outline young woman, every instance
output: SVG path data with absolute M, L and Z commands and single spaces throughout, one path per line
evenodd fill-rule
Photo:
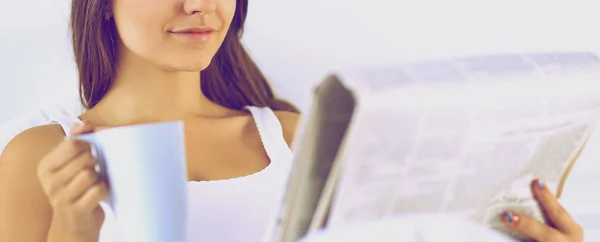
M 64 117 L 48 125 L 33 128 L 20 134 L 7 146 L 2 157 L 0 198 L 10 198 L 0 204 L 0 241 L 97 241 L 101 239 L 111 241 L 115 236 L 100 228 L 115 225 L 98 205 L 107 193 L 105 184 L 97 180 L 97 175 L 91 168 L 94 162 L 87 144 L 77 141 L 65 140 L 65 136 L 118 126 L 175 120 L 184 120 L 186 128 L 190 206 L 190 215 L 188 241 L 260 241 L 273 214 L 291 161 L 290 145 L 298 118 L 294 107 L 276 99 L 267 81 L 240 43 L 249 0 L 112 0 L 73 0 L 71 18 L 73 48 L 78 69 L 82 101 L 89 110 L 79 117 Z
M 79 74 L 81 98 L 88 111 L 78 117 L 63 117 L 46 125 L 27 130 L 11 141 L 0 158 L 0 242 L 85 241 L 114 241 L 115 236 L 108 228 L 116 222 L 108 218 L 99 203 L 107 194 L 106 184 L 98 180 L 93 168 L 95 163 L 88 145 L 80 141 L 64 140 L 66 136 L 119 126 L 184 119 L 186 127 L 186 151 L 189 183 L 190 209 L 187 241 L 260 241 L 267 230 L 291 162 L 290 144 L 299 118 L 293 106 L 276 99 L 266 80 L 239 42 L 248 6 L 247 0 L 73 0 L 71 18 L 73 47 Z M 543 225 L 527 226 L 527 217 L 521 217 L 518 228 L 535 231 L 541 228 L 552 229 Z

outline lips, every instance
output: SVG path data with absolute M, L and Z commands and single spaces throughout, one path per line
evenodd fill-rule
M 173 34 L 179 37 L 190 41 L 199 42 L 207 42 L 214 33 L 214 30 L 209 28 L 187 28 L 189 29 L 185 29 L 171 32 Z
M 180 34 L 204 34 L 213 32 L 213 30 L 209 29 L 190 29 L 188 30 L 184 30 L 175 32 L 175 33 Z

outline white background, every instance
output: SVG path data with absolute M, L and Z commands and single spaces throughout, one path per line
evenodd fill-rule
M 349 64 L 388 64 L 405 60 L 480 53 L 556 50 L 600 50 L 600 15 L 594 1 L 583 1 L 473 0 L 406 1 L 392 0 L 251 0 L 245 41 L 251 53 L 270 79 L 278 92 L 305 110 L 309 104 L 311 89 L 330 69 Z M 0 0 L 0 123 L 21 112 L 66 96 L 76 97 L 75 75 L 67 32 L 69 0 Z M 570 206 L 571 211 L 597 209 L 598 213 L 577 216 L 589 224 L 600 224 L 600 207 L 588 196 L 593 184 L 599 184 L 589 176 L 577 176 L 569 184 L 579 195 L 565 198 L 565 203 L 578 205 Z M 581 171 L 599 170 L 598 165 L 594 166 L 600 154 L 591 149 Z
M 71 59 L 71 55 L 67 31 L 68 23 L 67 0 L 40 0 L 26 1 L 0 0 L 0 122 L 12 117 L 21 110 L 32 108 L 38 105 L 59 90 L 63 90 L 68 86 L 73 87 L 74 79 L 74 69 Z

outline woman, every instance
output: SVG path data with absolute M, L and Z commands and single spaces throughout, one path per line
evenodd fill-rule
M 107 194 L 105 184 L 97 181 L 97 175 L 90 167 L 95 163 L 87 144 L 76 141 L 65 141 L 64 136 L 118 126 L 175 120 L 184 120 L 186 128 L 190 206 L 190 227 L 187 241 L 259 241 L 267 229 L 267 224 L 273 216 L 291 159 L 290 145 L 298 118 L 294 107 L 275 98 L 266 80 L 239 41 L 247 9 L 248 0 L 169 0 L 165 1 L 129 0 L 73 0 L 72 4 L 71 25 L 75 60 L 78 68 L 82 101 L 89 110 L 79 117 L 66 117 L 47 125 L 30 129 L 17 136 L 7 147 L 2 157 L 2 197 L 11 197 L 0 205 L 2 241 L 113 241 L 109 230 L 114 223 L 104 212 L 98 204 Z
M 275 98 L 267 82 L 240 43 L 240 38 L 249 0 L 74 0 L 72 5 L 71 24 L 75 57 L 79 75 L 81 98 L 88 111 L 79 117 L 65 117 L 47 125 L 33 128 L 18 135 L 7 147 L 1 157 L 0 182 L 0 222 L 0 242 L 27 241 L 112 241 L 110 231 L 102 228 L 115 223 L 107 218 L 99 203 L 107 194 L 106 185 L 98 180 L 92 168 L 95 162 L 86 143 L 64 139 L 65 136 L 91 132 L 109 127 L 184 119 L 186 126 L 186 150 L 191 206 L 187 241 L 259 241 L 267 230 L 291 161 L 290 145 L 298 118 L 292 106 Z M 534 227 L 514 227 L 530 229 L 549 228 L 539 224 Z M 527 217 L 521 217 L 519 225 L 527 224 Z

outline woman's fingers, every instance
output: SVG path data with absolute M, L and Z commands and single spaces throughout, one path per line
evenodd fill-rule
M 90 144 L 84 141 L 72 139 L 61 143 L 56 149 L 56 151 L 49 154 L 49 156 L 44 158 L 44 160 L 50 160 L 55 162 L 41 162 L 41 165 L 38 170 L 39 173 L 51 173 L 57 171 L 61 169 L 66 165 L 74 158 L 83 152 L 87 152 L 91 150 Z M 84 123 L 80 125 L 74 125 L 71 131 L 71 135 L 75 135 L 87 133 L 94 131 L 94 127 L 88 123 Z
M 506 213 L 503 217 L 504 223 L 509 227 L 537 241 L 549 242 L 576 241 L 583 241 L 583 229 L 575 222 L 571 216 L 562 206 L 554 195 L 549 191 L 548 187 L 538 180 L 534 180 L 531 184 L 531 189 L 534 196 L 550 224 L 546 224 L 526 216 L 511 212 Z
M 557 230 L 545 224 L 531 218 L 527 216 L 522 215 L 512 212 L 507 212 L 503 217 L 503 222 L 509 227 L 537 241 L 549 242 L 552 241 L 563 241 L 565 236 Z
M 91 152 L 86 152 L 82 154 L 81 154 L 75 158 L 67 165 L 61 170 L 59 175 L 60 175 L 62 179 L 66 179 L 67 183 L 72 180 L 75 176 L 77 174 L 82 170 L 88 168 L 92 168 L 96 165 L 96 161 Z
M 82 124 L 77 124 L 73 126 L 70 132 L 70 134 L 71 136 L 83 134 L 93 132 L 95 128 L 94 127 L 94 126 L 87 122 L 83 122 Z
M 75 203 L 75 207 L 78 211 L 86 213 L 91 212 L 97 207 L 102 200 L 104 200 L 108 193 L 108 189 L 105 182 L 98 181 L 81 196 Z
M 42 163 L 41 161 L 37 172 L 41 175 L 49 175 L 60 170 L 65 166 L 73 159 L 83 153 L 91 150 L 89 144 L 83 141 L 73 140 L 69 140 L 64 142 L 63 142 L 50 154 L 46 158 L 45 156 Z
M 85 153 L 81 154 L 72 160 L 67 163 L 61 170 L 52 175 L 53 177 L 53 183 L 47 185 L 49 186 L 48 191 L 49 194 L 54 194 L 58 191 L 62 190 L 69 183 L 74 179 L 76 175 L 86 168 L 93 167 L 95 163 L 95 160 L 89 151 Z
M 66 187 L 65 191 L 68 193 L 68 197 L 64 198 L 69 201 L 74 202 L 78 199 L 83 196 L 86 191 L 91 187 L 96 184 L 98 180 L 98 176 L 96 172 L 90 169 L 83 169 L 78 173 Z
M 535 197 L 550 223 L 557 229 L 562 232 L 566 234 L 571 234 L 578 233 L 582 230 L 580 226 L 575 222 L 571 216 L 563 207 L 558 201 L 556 197 L 552 194 L 542 182 L 538 180 L 534 180 L 531 185 L 532 191 Z

